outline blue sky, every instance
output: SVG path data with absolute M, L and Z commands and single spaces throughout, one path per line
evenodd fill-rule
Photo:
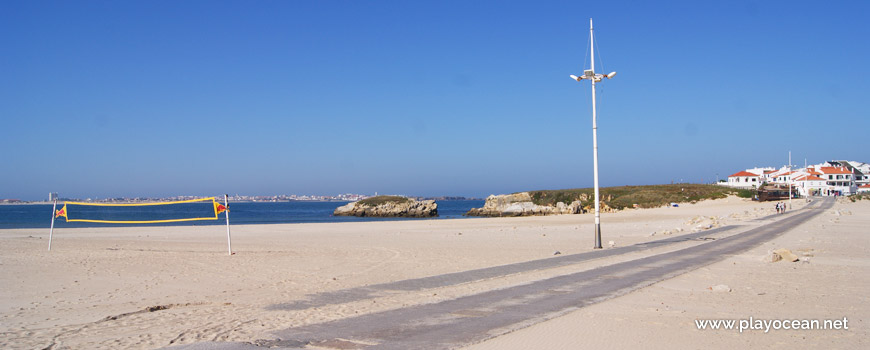
M 0 133 L 4 142 L 0 158 L 0 198 L 43 199 L 50 190 L 67 197 L 90 197 L 249 194 L 253 195 L 367 193 L 482 196 L 528 190 L 592 186 L 591 107 L 589 84 L 568 79 L 588 65 L 588 18 L 595 19 L 598 71 L 619 71 L 617 78 L 599 84 L 599 139 L 602 186 L 712 181 L 748 167 L 785 165 L 790 150 L 795 164 L 816 163 L 834 158 L 868 162 L 868 64 L 868 2 L 736 1 L 709 2 L 299 1 L 123 1 L 5 1 L 0 4 Z

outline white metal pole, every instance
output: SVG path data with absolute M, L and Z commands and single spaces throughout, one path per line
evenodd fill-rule
M 228 249 L 228 253 L 231 257 L 232 254 L 231 241 L 230 229 L 229 216 L 228 197 L 228 194 L 225 194 L 225 213 L 227 229 Z
M 49 239 L 48 250 L 49 252 L 51 250 L 51 246 L 53 231 L 54 221 L 55 223 L 56 212 L 57 198 L 55 198 L 51 217 L 50 235 Z
M 602 247 L 601 241 L 600 220 L 600 201 L 599 192 L 598 157 L 597 132 L 596 97 L 596 90 L 595 85 L 596 79 L 594 75 L 595 68 L 594 61 L 594 47 L 593 24 L 591 17 L 590 19 L 590 36 L 591 68 L 593 75 L 591 84 L 592 86 L 592 121 L 593 143 L 593 150 L 594 174 L 593 178 L 594 182 L 594 193 L 595 197 L 594 210 L 594 225 L 595 223 L 594 232 L 595 236 L 594 249 L 601 249 Z
M 791 173 L 791 151 L 788 151 L 788 173 L 789 171 L 788 178 L 788 210 L 791 210 L 791 179 L 793 175 Z

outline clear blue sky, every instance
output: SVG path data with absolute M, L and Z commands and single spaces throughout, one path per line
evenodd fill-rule
M 5 1 L 0 4 L 0 116 L 0 198 L 43 199 L 50 190 L 68 197 L 90 197 L 243 194 L 247 195 L 369 193 L 482 196 L 528 190 L 592 186 L 591 107 L 589 83 L 569 80 L 587 65 L 588 18 L 595 19 L 599 71 L 619 71 L 618 77 L 600 84 L 599 135 L 602 186 L 712 181 L 751 166 L 783 166 L 791 149 L 795 165 L 838 158 L 870 162 L 868 147 L 870 1 L 581 2 L 443 1 Z

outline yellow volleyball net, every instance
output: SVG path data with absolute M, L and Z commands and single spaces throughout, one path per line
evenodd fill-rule
M 66 222 L 80 222 L 114 224 L 148 224 L 181 222 L 207 220 L 218 220 L 221 213 L 225 213 L 227 228 L 228 250 L 232 256 L 229 222 L 228 195 L 225 195 L 224 204 L 219 203 L 215 197 L 211 197 L 187 200 L 163 202 L 135 203 L 94 203 L 69 201 L 64 202 L 62 208 L 57 209 L 57 200 L 54 204 L 49 239 L 49 252 L 51 248 L 52 235 L 55 224 L 55 219 L 63 217 Z
M 178 201 L 146 203 L 126 203 L 122 204 L 106 203 L 65 202 L 62 208 L 55 211 L 55 217 L 62 217 L 68 222 L 114 223 L 121 224 L 139 224 L 179 222 L 205 220 L 217 220 L 220 213 L 226 211 L 226 207 L 216 201 L 215 197 Z M 153 210 L 160 206 L 174 205 L 181 208 L 180 204 L 185 204 L 183 209 L 167 210 Z M 123 219 L 131 216 L 139 216 L 142 220 Z M 158 219 L 146 219 L 142 216 L 163 217 Z M 119 208 L 115 210 L 107 209 L 108 207 Z M 143 206 L 151 210 L 141 210 Z M 130 210 L 137 206 L 139 210 Z M 91 209 L 94 207 L 99 208 L 98 210 Z

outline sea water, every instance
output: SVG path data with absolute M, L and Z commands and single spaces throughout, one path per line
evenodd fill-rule
M 332 216 L 333 211 L 338 207 L 349 203 L 338 201 L 321 202 L 317 201 L 291 201 L 289 202 L 230 202 L 230 224 L 254 224 L 352 222 L 402 220 L 422 220 L 420 219 Z M 211 201 L 203 203 L 151 206 L 117 207 L 107 206 L 69 206 L 70 218 L 82 218 L 106 220 L 145 221 L 197 217 L 214 217 Z M 0 229 L 23 228 L 48 228 L 51 222 L 52 204 L 9 204 L 0 206 Z M 145 224 L 114 224 L 79 222 L 65 222 L 64 218 L 56 218 L 55 227 L 61 228 L 68 227 L 145 226 L 162 225 L 181 226 L 204 225 L 225 225 L 224 214 L 216 220 Z M 439 215 L 436 219 L 457 218 L 466 218 L 462 215 L 472 208 L 483 207 L 484 200 L 451 200 L 437 202 Z M 58 203 L 59 210 L 64 203 Z

